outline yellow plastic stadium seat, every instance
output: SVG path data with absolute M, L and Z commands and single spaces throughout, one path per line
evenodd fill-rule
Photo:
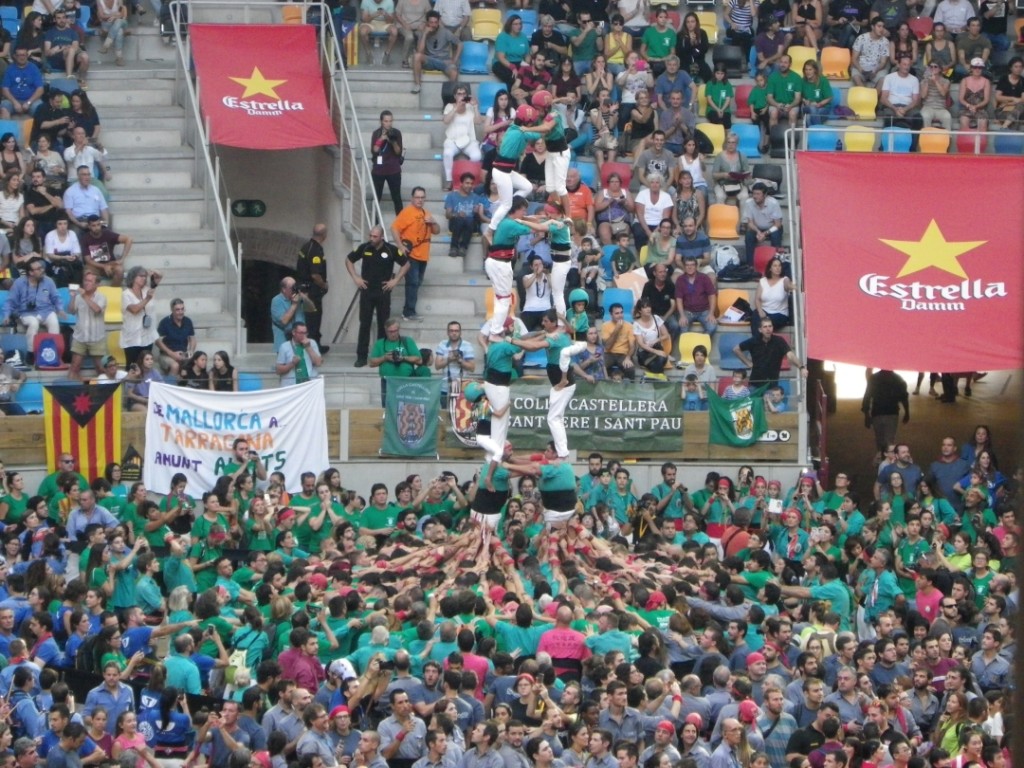
M 717 155 L 721 152 L 724 144 L 725 136 L 725 130 L 723 125 L 712 123 L 701 123 L 696 126 L 697 130 L 701 131 L 708 139 L 711 143 L 713 147 L 713 154 Z
M 850 80 L 851 51 L 845 47 L 827 46 L 821 51 L 821 61 L 822 75 L 829 79 L 842 80 Z
M 282 22 L 285 24 L 302 24 L 304 19 L 303 9 L 301 5 L 296 4 L 294 5 L 285 5 L 281 7 Z
M 808 61 L 817 61 L 817 52 L 815 48 L 807 46 L 799 46 L 793 45 L 786 50 L 791 59 L 791 70 L 802 77 L 804 64 Z
M 718 28 L 717 14 L 713 11 L 697 11 L 696 13 L 701 29 L 705 31 L 708 37 L 709 44 L 714 45 L 718 42 L 719 26 Z
M 107 352 L 116 359 L 120 366 L 124 366 L 126 362 L 125 350 L 120 345 L 121 334 L 120 330 L 107 332 Z
M 942 128 L 924 127 L 919 136 L 919 152 L 926 154 L 944 154 L 948 153 L 951 138 L 949 132 Z
M 856 115 L 856 119 L 867 120 L 874 120 L 876 116 L 876 109 L 878 101 L 878 93 L 875 88 L 856 86 L 849 88 L 847 105 Z
M 697 91 L 698 115 L 702 117 L 706 116 L 707 105 L 706 90 L 706 84 L 701 83 Z
M 693 350 L 698 346 L 703 345 L 708 352 L 709 358 L 712 347 L 711 335 L 700 332 L 685 332 L 680 335 L 678 345 L 680 363 L 685 364 L 693 363 Z
M 707 210 L 708 230 L 709 238 L 721 240 L 725 239 L 730 240 L 739 239 L 738 228 L 740 216 L 738 208 L 727 204 L 716 204 L 709 205 Z
M 874 129 L 862 126 L 849 126 L 844 133 L 844 146 L 846 151 L 851 152 L 873 152 L 878 140 L 877 133 Z
M 98 291 L 105 296 L 107 303 L 104 317 L 105 323 L 112 324 L 119 324 L 123 322 L 122 303 L 121 304 L 122 288 L 110 286 L 99 286 Z
M 639 262 L 641 266 L 645 266 L 648 258 L 649 252 L 648 246 L 646 245 L 640 249 L 638 256 Z
M 739 289 L 719 289 L 717 296 L 717 315 L 720 325 L 737 326 L 749 326 L 749 321 L 731 322 L 720 319 L 730 307 L 732 307 L 736 300 L 740 298 L 745 299 L 753 308 L 753 297 L 747 290 Z
M 478 8 L 471 11 L 471 22 L 472 36 L 475 41 L 487 40 L 494 41 L 502 30 L 502 21 L 500 9 L 484 8 Z

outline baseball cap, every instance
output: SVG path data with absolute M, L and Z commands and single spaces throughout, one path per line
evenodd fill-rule
M 970 64 L 971 68 L 975 67 L 984 68 L 986 64 L 984 59 L 980 57 L 975 57 L 971 59 Z
M 89 222 L 101 221 L 101 217 L 99 215 L 95 214 L 91 214 L 86 217 L 86 221 Z
M 746 663 L 748 667 L 755 663 L 762 662 L 766 662 L 765 656 L 759 652 L 753 652 L 748 654 L 746 658 Z
M 328 585 L 328 578 L 323 574 L 315 573 L 306 578 L 307 583 L 319 589 L 326 589 Z
M 666 730 L 675 733 L 675 728 L 672 722 L 667 720 L 663 720 L 656 725 L 656 730 Z

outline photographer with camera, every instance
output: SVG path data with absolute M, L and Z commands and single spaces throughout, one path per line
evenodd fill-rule
M 384 326 L 385 337 L 376 341 L 370 353 L 369 364 L 371 368 L 378 368 L 381 379 L 381 403 L 383 407 L 386 402 L 386 380 L 390 377 L 430 377 L 430 367 L 423 364 L 423 356 L 415 341 L 401 335 L 399 319 L 395 318 L 387 321 Z
M 48 333 L 59 334 L 59 319 L 65 316 L 64 309 L 54 281 L 45 275 L 45 261 L 37 257 L 28 262 L 27 273 L 14 281 L 12 288 L 0 312 L 0 327 L 12 322 L 25 331 L 27 348 L 32 351 L 35 336 L 43 325 Z M 34 355 L 30 350 L 27 354 L 29 365 L 34 361 Z
M 266 469 L 259 456 L 258 452 L 251 449 L 248 440 L 243 437 L 235 438 L 232 448 L 232 457 L 217 474 L 231 477 L 233 481 L 245 473 L 251 474 L 257 482 L 266 482 L 268 477 Z
M 316 367 L 322 365 L 322 357 L 317 342 L 308 337 L 308 330 L 305 323 L 294 323 L 291 340 L 280 346 L 278 353 L 276 370 L 281 379 L 281 386 L 308 382 L 320 375 Z
M 295 324 L 306 322 L 305 311 L 312 311 L 315 307 L 312 301 L 295 279 L 290 277 L 284 277 L 280 283 L 280 293 L 273 298 L 271 305 L 271 316 L 274 348 L 279 349 L 288 340 Z
M 445 372 L 441 387 L 441 403 L 446 404 L 451 380 L 462 380 L 464 373 L 471 373 L 475 371 L 475 354 L 471 343 L 461 337 L 461 324 L 456 321 L 450 321 L 447 326 L 447 338 L 434 349 L 434 366 L 436 370 Z

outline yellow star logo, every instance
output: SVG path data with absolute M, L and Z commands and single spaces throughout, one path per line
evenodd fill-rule
M 932 267 L 965 279 L 969 278 L 958 260 L 959 256 L 984 244 L 989 241 L 965 241 L 955 242 L 947 241 L 933 218 L 919 241 L 906 241 L 879 239 L 885 244 L 909 256 L 898 275 L 902 277 Z
M 245 87 L 244 91 L 241 98 L 247 98 L 254 95 L 260 94 L 265 95 L 275 100 L 280 98 L 275 89 L 279 86 L 287 82 L 287 80 L 273 80 L 265 78 L 259 68 L 254 66 L 251 76 L 247 78 L 230 77 L 230 79 L 239 84 Z

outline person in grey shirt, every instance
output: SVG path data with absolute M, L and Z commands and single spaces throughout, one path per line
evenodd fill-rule
M 427 753 L 413 764 L 411 768 L 456 768 L 459 762 L 449 753 L 447 736 L 443 730 L 435 729 L 428 731 L 425 738 Z
M 328 713 L 322 705 L 313 703 L 307 706 L 303 712 L 303 721 L 307 729 L 299 739 L 296 748 L 296 754 L 300 759 L 307 755 L 318 755 L 326 768 L 335 768 L 338 764 L 333 745 L 328 733 L 329 722 Z
M 499 735 L 496 725 L 490 722 L 483 722 L 476 725 L 471 733 L 470 742 L 473 748 L 467 750 L 461 759 L 459 768 L 504 768 L 504 762 L 494 747 Z
M 506 732 L 505 739 L 498 752 L 503 761 L 505 768 L 531 768 L 531 762 L 527 757 L 523 748 L 526 732 L 526 728 L 523 722 L 516 720 L 509 720 L 506 724 Z
M 389 699 L 393 714 L 380 722 L 377 731 L 379 736 L 381 753 L 391 768 L 411 768 L 412 763 L 425 755 L 427 750 L 425 745 L 426 725 L 421 719 L 414 715 L 409 695 L 405 690 L 395 689 L 390 692 Z
M 305 706 L 311 701 L 312 695 L 303 689 L 296 688 L 293 681 L 280 681 L 278 703 L 264 714 L 261 722 L 264 732 L 269 736 L 275 730 L 282 731 L 288 739 L 288 743 L 294 747 L 302 733 L 304 728 L 303 724 L 295 710 L 296 705 Z
M 381 742 L 380 735 L 375 731 L 366 730 L 361 734 L 358 748 L 352 758 L 351 765 L 360 766 L 366 768 L 389 768 L 388 763 L 380 754 L 380 746 Z

